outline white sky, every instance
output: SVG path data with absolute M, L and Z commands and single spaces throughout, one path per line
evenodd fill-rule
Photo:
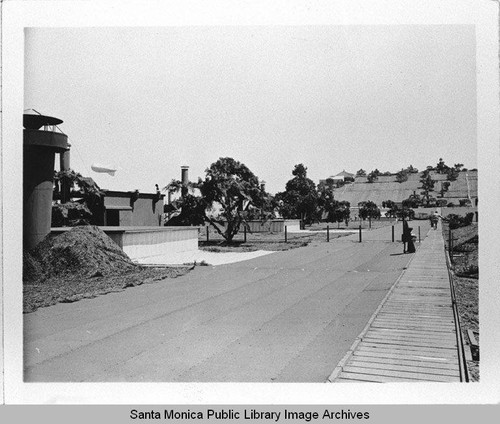
M 450 165 L 459 162 L 470 168 L 477 167 L 475 34 L 473 25 L 444 25 L 314 26 L 226 26 L 139 28 L 39 28 L 26 30 L 25 72 L 25 107 L 63 119 L 61 129 L 68 134 L 72 148 L 72 168 L 95 179 L 102 188 L 153 192 L 155 182 L 162 187 L 173 178 L 180 178 L 180 165 L 189 165 L 191 180 L 204 175 L 204 170 L 221 156 L 229 156 L 244 163 L 260 178 L 266 181 L 266 189 L 273 193 L 283 190 L 295 164 L 304 163 L 308 168 L 308 176 L 315 181 L 342 171 L 356 172 L 360 168 L 396 171 L 411 164 L 420 169 L 443 158 Z M 90 171 L 93 162 L 114 164 L 120 171 L 113 177 Z

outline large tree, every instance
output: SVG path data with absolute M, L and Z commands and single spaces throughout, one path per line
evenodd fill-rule
M 318 194 L 318 218 L 326 220 L 328 222 L 344 222 L 348 225 L 350 214 L 350 203 L 346 201 L 338 201 L 334 199 L 334 193 L 335 183 L 332 179 L 328 179 L 319 183 L 317 190 Z
M 346 226 L 348 226 L 350 215 L 350 203 L 347 201 L 335 201 L 333 211 L 329 214 L 328 220 L 332 222 L 337 222 L 340 226 L 340 222 L 345 222 Z
M 380 171 L 377 169 L 376 169 L 372 171 L 367 175 L 367 180 L 369 183 L 373 183 L 376 180 L 378 180 L 378 176 L 380 175 Z
M 280 202 L 280 211 L 284 218 L 299 218 L 305 223 L 311 223 L 316 216 L 318 203 L 318 195 L 315 184 L 311 179 L 307 178 L 307 168 L 302 164 L 297 164 L 292 172 L 293 178 L 286 183 L 285 191 L 277 194 L 276 196 Z
M 374 202 L 370 201 L 365 201 L 358 203 L 359 209 L 359 217 L 364 220 L 369 219 L 380 218 L 381 215 L 380 210 L 376 204 Z
M 329 222 L 329 217 L 333 212 L 336 206 L 336 202 L 334 198 L 334 190 L 336 185 L 333 179 L 329 178 L 324 181 L 321 181 L 318 185 L 317 189 L 318 197 L 317 203 L 318 207 L 318 215 L 320 219 L 325 219 Z
M 438 173 L 440 174 L 444 174 L 448 172 L 449 168 L 445 163 L 443 159 L 439 157 L 439 161 L 435 168 Z
M 402 203 L 403 208 L 417 208 L 422 204 L 422 200 L 419 194 L 411 194 L 408 198 L 403 200 Z
M 429 172 L 424 172 L 420 180 L 421 185 L 420 187 L 422 190 L 421 194 L 423 195 L 426 200 L 426 205 L 429 206 L 431 197 L 431 192 L 435 191 L 434 190 L 435 180 L 433 180 Z
M 409 172 L 407 169 L 401 169 L 396 175 L 396 180 L 398 183 L 402 183 L 407 181 Z
M 238 232 L 242 223 L 247 219 L 249 210 L 252 205 L 259 207 L 263 205 L 263 198 L 258 179 L 247 166 L 231 158 L 227 157 L 221 158 L 215 162 L 205 171 L 206 175 L 205 180 L 198 183 L 198 186 L 207 208 L 218 206 L 220 207 L 220 216 L 224 222 L 224 226 L 221 225 L 221 221 L 214 217 L 206 216 L 207 221 L 222 235 L 227 242 L 231 242 L 233 238 Z

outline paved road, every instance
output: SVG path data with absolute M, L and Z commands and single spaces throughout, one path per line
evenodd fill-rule
M 314 382 L 324 382 L 351 345 L 412 256 L 402 254 L 402 244 L 390 242 L 390 227 L 367 232 L 363 243 L 356 242 L 356 235 L 233 264 L 214 267 L 198 267 L 186 276 L 70 304 L 60 304 L 25 315 L 25 381 L 147 381 Z

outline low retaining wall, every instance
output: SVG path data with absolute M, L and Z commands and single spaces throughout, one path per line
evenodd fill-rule
M 266 221 L 247 221 L 248 226 L 248 230 L 253 233 L 259 233 L 266 232 L 279 233 L 284 231 L 284 227 L 283 220 L 270 220 Z
M 287 226 L 287 231 L 300 231 L 300 220 L 290 220 L 276 219 L 274 220 L 263 221 L 257 220 L 251 221 L 247 221 L 248 231 L 252 233 L 280 233 L 284 232 L 284 227 Z M 240 228 L 239 232 L 243 232 L 243 228 Z M 219 225 L 225 228 L 225 224 Z
M 132 260 L 137 260 L 142 258 L 167 255 L 182 252 L 198 250 L 198 227 L 110 227 L 103 226 L 98 227 L 105 232 Z M 56 234 L 62 232 L 70 230 L 70 226 L 60 228 L 52 228 L 51 232 Z
M 298 219 L 294 220 L 285 220 L 284 222 L 284 226 L 287 226 L 287 232 L 296 232 L 301 230 L 300 225 L 300 220 Z

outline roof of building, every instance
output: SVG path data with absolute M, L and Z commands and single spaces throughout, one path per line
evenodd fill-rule
M 345 168 L 343 171 L 335 175 L 335 177 L 341 176 L 344 177 L 353 177 L 356 175 L 351 173 L 350 173 L 346 171 L 345 172 Z
M 320 180 L 321 183 L 321 181 L 325 182 L 329 179 L 336 180 L 348 178 L 353 178 L 356 176 L 344 170 L 343 171 L 335 175 L 330 176 L 327 178 L 323 180 Z

